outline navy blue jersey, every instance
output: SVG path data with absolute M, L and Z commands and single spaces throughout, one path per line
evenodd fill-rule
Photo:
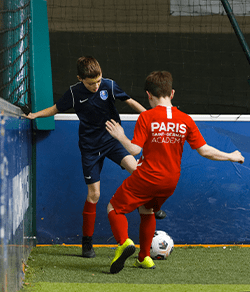
M 82 82 L 79 82 L 69 87 L 71 88 L 57 101 L 56 106 L 59 112 L 63 112 L 73 107 L 80 121 L 79 128 L 79 144 L 80 148 L 91 151 L 99 149 L 104 145 L 105 145 L 114 138 L 109 134 L 105 128 L 105 121 L 112 119 L 120 123 L 120 119 L 119 114 L 115 106 L 115 100 L 118 99 L 122 101 L 126 100 L 130 98 L 113 80 L 102 78 L 100 86 L 97 92 L 93 93 L 86 88 Z

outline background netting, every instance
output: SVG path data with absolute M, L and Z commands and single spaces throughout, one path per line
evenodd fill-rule
M 100 62 L 104 76 L 115 80 L 123 90 L 149 109 L 149 105 L 143 89 L 146 76 L 153 70 L 166 70 L 172 72 L 176 92 L 173 104 L 189 114 L 250 114 L 250 89 L 247 79 L 249 72 L 249 64 L 220 1 L 216 0 L 100 0 L 47 0 L 50 37 L 54 100 L 57 101 L 70 85 L 76 83 L 76 61 L 79 56 L 86 55 L 92 55 Z M 228 0 L 248 45 L 250 42 L 250 2 L 246 0 Z M 120 113 L 131 113 L 130 109 L 123 104 L 118 102 L 117 106 Z
M 30 9 L 30 0 L 5 0 L 0 2 L 0 97 L 1 97 L 13 104 L 24 105 L 29 104 L 29 31 Z

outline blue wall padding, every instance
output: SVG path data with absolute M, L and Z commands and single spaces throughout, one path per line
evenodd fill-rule
M 24 236 L 27 240 L 31 235 L 32 229 L 32 198 L 30 186 L 31 182 L 31 155 L 32 151 L 31 136 L 31 124 L 29 120 L 18 117 L 4 115 L 0 117 L 0 128 L 1 132 L 0 141 L 0 165 L 2 173 L 0 176 L 0 207 L 5 211 L 1 214 L 0 227 L 4 232 L 4 244 L 8 245 L 9 244 L 23 244 Z
M 167 218 L 161 221 L 157 221 L 157 230 L 164 230 L 170 234 L 176 243 L 218 243 L 250 243 L 250 168 L 249 164 L 250 152 L 250 135 L 248 122 L 196 122 L 208 144 L 226 152 L 230 152 L 238 149 L 242 152 L 246 159 L 243 165 L 236 163 L 211 161 L 202 157 L 186 143 L 183 154 L 181 178 L 174 194 L 163 206 L 167 214 Z M 56 121 L 56 130 L 51 132 L 37 132 L 37 237 L 39 243 L 80 243 L 82 234 L 82 212 L 87 193 L 87 188 L 84 181 L 82 172 L 80 152 L 78 148 L 78 121 Z M 94 238 L 94 243 L 109 244 L 115 243 L 109 224 L 106 212 L 106 207 L 111 197 L 117 188 L 129 174 L 106 158 L 101 177 L 101 197 L 97 206 L 97 214 Z M 138 231 L 140 219 L 137 210 L 127 216 L 129 223 L 129 235 L 137 244 L 139 241 Z M 122 124 L 127 135 L 132 138 L 135 121 L 124 121 Z

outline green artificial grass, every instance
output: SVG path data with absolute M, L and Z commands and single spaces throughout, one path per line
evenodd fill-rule
M 35 286 L 31 287 L 26 291 L 33 292 L 31 291 L 40 292 L 81 292 L 79 291 L 88 292 L 112 292 L 116 291 L 123 292 L 159 292 L 163 291 L 170 292 L 250 292 L 250 285 L 204 285 L 198 284 L 194 285 L 182 284 L 123 284 L 119 283 L 107 284 L 108 283 L 102 284 L 91 283 L 93 284 L 85 283 L 58 283 L 38 282 Z
M 162 290 L 173 291 L 250 291 L 249 263 L 250 261 L 250 248 L 232 247 L 225 248 L 221 247 L 206 248 L 202 247 L 175 247 L 173 252 L 167 260 L 155 261 L 156 269 L 152 270 L 136 269 L 133 266 L 137 253 L 126 261 L 124 269 L 119 273 L 114 275 L 109 273 L 110 263 L 114 256 L 114 249 L 107 247 L 101 247 L 95 248 L 96 254 L 96 258 L 92 259 L 81 258 L 81 247 L 59 246 L 52 246 L 48 247 L 38 247 L 34 248 L 30 255 L 26 268 L 24 290 L 32 291 L 117 291 L 164 291 Z M 119 290 L 112 289 L 119 283 Z

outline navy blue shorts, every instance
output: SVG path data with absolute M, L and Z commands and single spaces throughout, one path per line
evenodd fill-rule
M 80 148 L 81 152 L 82 160 L 82 164 L 83 172 L 86 184 L 91 184 L 100 181 L 100 174 L 103 167 L 104 161 L 106 156 L 108 158 L 117 164 L 120 165 L 123 158 L 128 155 L 131 155 L 121 144 L 120 142 L 116 140 L 112 140 L 112 142 L 106 145 L 102 148 L 95 151 L 91 151 L 91 152 L 84 150 Z

